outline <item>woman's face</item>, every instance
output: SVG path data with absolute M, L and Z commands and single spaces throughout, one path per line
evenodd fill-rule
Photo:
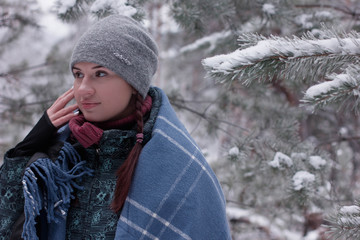
M 135 91 L 127 82 L 110 70 L 102 66 L 87 62 L 81 62 L 76 64 L 75 64 L 72 70 L 75 78 L 74 83 L 74 91 L 75 99 L 86 120 L 93 122 L 102 122 L 110 120 L 116 120 L 127 116 L 133 113 L 134 109 L 134 104 L 129 104 L 133 94 Z

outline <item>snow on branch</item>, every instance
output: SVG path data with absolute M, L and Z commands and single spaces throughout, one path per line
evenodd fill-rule
M 272 36 L 268 38 L 261 36 L 256 37 L 255 43 L 247 44 L 245 48 L 240 48 L 231 53 L 207 58 L 202 61 L 203 65 L 211 77 L 222 83 L 231 82 L 237 79 L 245 85 L 249 84 L 254 80 L 264 81 L 271 80 L 276 76 L 280 76 L 286 80 L 303 80 L 309 78 L 313 80 L 314 76 L 324 75 L 342 67 L 345 63 L 352 62 L 360 56 L 360 34 L 356 33 L 352 33 L 342 38 L 336 36 L 326 39 L 316 39 L 310 34 L 305 35 L 301 38 L 297 37 L 289 38 Z M 251 37 L 248 33 L 239 37 L 239 42 L 246 42 Z
M 253 211 L 236 207 L 228 206 L 226 212 L 228 217 L 231 222 L 236 222 L 246 224 L 250 226 L 257 226 L 258 230 L 262 231 L 271 237 L 271 239 L 286 239 L 299 240 L 303 240 L 304 238 L 300 233 L 284 228 L 284 225 L 280 219 L 281 218 L 275 219 L 270 219 L 263 215 L 257 213 Z
M 222 31 L 220 32 L 216 32 L 210 35 L 199 39 L 192 43 L 181 48 L 180 51 L 182 53 L 190 52 L 198 49 L 204 46 L 209 45 L 209 47 L 208 51 L 213 51 L 216 47 L 218 43 L 231 36 L 231 31 Z
M 200 49 L 205 49 L 206 52 L 211 52 L 215 50 L 219 45 L 223 45 L 224 43 L 227 39 L 232 37 L 232 35 L 231 31 L 222 31 L 220 32 L 216 32 L 204 37 L 200 38 L 195 41 L 180 48 L 180 50 L 172 48 L 165 52 L 161 52 L 161 58 L 165 59 L 170 58 L 175 58 L 180 56 L 180 55 L 199 50 Z
M 300 190 L 309 188 L 315 181 L 315 175 L 310 173 L 306 171 L 299 171 L 297 172 L 296 172 L 292 179 L 293 183 L 293 189 L 296 191 L 300 191 Z
M 109 11 L 109 9 L 112 14 L 120 14 L 125 15 L 130 17 L 136 14 L 137 13 L 137 9 L 129 5 L 128 5 L 126 0 L 96 0 L 92 5 L 90 11 L 95 14 L 100 14 L 98 13 Z
M 360 239 L 360 208 L 359 203 L 355 203 L 354 205 L 346 206 L 341 207 L 336 213 L 331 216 L 329 220 L 331 222 L 331 226 L 329 226 L 331 239 L 341 239 L 344 237 L 347 239 Z
M 78 18 L 86 13 L 88 7 L 92 15 L 94 15 L 100 18 L 104 17 L 110 14 L 120 14 L 125 15 L 131 17 L 137 13 L 137 9 L 129 4 L 127 0 L 56 0 L 56 7 L 57 13 L 60 18 L 65 21 L 71 21 Z
M 301 102 L 307 105 L 311 105 L 316 108 L 318 108 L 330 103 L 339 102 L 352 97 L 357 101 L 353 101 L 354 105 L 353 107 L 355 110 L 359 108 L 360 104 L 358 100 L 360 93 L 360 78 L 359 80 L 360 72 L 360 65 L 350 64 L 342 73 L 338 74 L 333 74 L 329 76 L 330 81 L 327 81 L 314 85 L 307 90 Z
M 66 0 L 62 1 L 58 1 L 58 14 L 64 14 L 72 8 L 75 7 L 76 3 L 76 0 Z

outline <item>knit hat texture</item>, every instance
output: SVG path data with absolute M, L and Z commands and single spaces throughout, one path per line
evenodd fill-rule
M 71 70 L 75 64 L 81 62 L 89 62 L 97 64 L 107 68 L 114 72 L 130 84 L 134 88 L 145 98 L 149 89 L 151 80 L 157 69 L 158 59 L 158 51 L 156 43 L 149 33 L 145 30 L 143 26 L 132 18 L 120 15 L 112 15 L 99 21 L 90 27 L 81 37 L 75 46 L 72 55 L 70 63 Z

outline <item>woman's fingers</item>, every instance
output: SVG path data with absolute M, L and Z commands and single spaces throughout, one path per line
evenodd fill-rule
M 69 122 L 69 120 L 78 114 L 78 111 L 73 112 L 78 108 L 77 104 L 74 104 L 62 110 L 57 114 L 53 117 L 52 124 L 57 128 L 62 126 L 68 122 Z
M 78 107 L 77 103 L 69 106 L 66 105 L 74 98 L 74 94 L 73 89 L 70 89 L 60 96 L 47 111 L 48 116 L 51 122 L 54 126 L 58 128 L 65 124 L 73 117 L 78 114 L 73 110 L 76 110 Z
M 55 112 L 64 108 L 74 97 L 74 95 L 73 88 L 70 89 L 60 96 L 58 98 L 53 104 L 50 108 L 51 110 L 51 111 Z
M 65 107 L 54 113 L 53 112 L 51 118 L 50 116 L 48 117 L 52 119 L 50 120 L 56 120 L 65 116 L 69 114 L 74 114 L 74 109 L 75 111 L 78 107 L 77 104 L 73 104 L 73 105 Z

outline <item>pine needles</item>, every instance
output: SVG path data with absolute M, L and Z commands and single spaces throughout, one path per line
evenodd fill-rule
M 357 97 L 359 91 L 354 91 L 358 88 L 359 76 L 359 69 L 356 65 L 360 58 L 360 38 L 358 33 L 351 33 L 340 37 L 334 33 L 330 34 L 324 31 L 324 39 L 315 39 L 313 35 L 307 34 L 300 38 L 277 37 L 273 36 L 266 38 L 264 36 L 252 34 L 244 34 L 239 37 L 240 46 L 238 50 L 225 55 L 220 55 L 204 59 L 202 63 L 207 71 L 208 76 L 216 80 L 217 82 L 230 84 L 234 81 L 238 81 L 247 87 L 254 82 L 270 82 L 274 79 L 280 79 L 284 82 L 301 82 L 309 85 L 324 81 L 327 79 L 338 79 L 346 76 L 350 80 L 342 83 L 338 88 L 333 87 L 331 91 L 323 92 L 321 96 L 316 96 L 310 97 L 306 94 L 303 100 L 303 104 L 311 104 L 317 107 L 330 103 L 343 101 L 350 96 Z M 354 109 L 359 108 L 355 104 Z

